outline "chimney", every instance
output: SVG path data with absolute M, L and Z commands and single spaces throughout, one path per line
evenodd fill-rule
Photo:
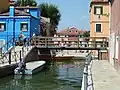
M 15 13 L 14 2 L 11 2 L 9 8 L 9 13 L 11 14 L 8 14 L 12 17 L 13 17 Z

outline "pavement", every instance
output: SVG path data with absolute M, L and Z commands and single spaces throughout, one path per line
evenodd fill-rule
M 120 90 L 120 74 L 118 74 L 116 70 L 114 68 L 108 61 L 109 60 L 93 60 L 92 62 L 92 66 L 91 71 L 92 69 L 92 74 L 93 82 L 94 90 Z

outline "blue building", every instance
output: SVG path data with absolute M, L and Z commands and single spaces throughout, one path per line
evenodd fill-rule
M 25 38 L 30 38 L 33 34 L 40 35 L 40 9 L 37 7 L 14 7 L 14 5 L 10 5 L 9 10 L 8 12 L 1 13 L 0 16 L 0 46 L 1 46 L 10 40 L 14 37 L 16 39 L 18 38 L 21 32 L 23 33 L 21 34 L 25 34 L 23 35 L 27 37 Z

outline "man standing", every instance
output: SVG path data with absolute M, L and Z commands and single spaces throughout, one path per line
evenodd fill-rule
M 23 75 L 25 72 L 26 66 L 23 59 L 21 60 L 20 60 L 19 64 L 18 62 L 19 72 L 22 72 Z

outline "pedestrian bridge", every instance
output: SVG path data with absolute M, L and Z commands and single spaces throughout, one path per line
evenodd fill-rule
M 83 38 L 73 37 L 75 38 L 71 37 L 72 38 L 66 37 L 43 37 L 37 36 L 35 37 L 30 38 L 32 39 L 27 39 L 27 42 L 25 44 L 22 42 L 17 42 L 16 44 L 16 40 L 13 40 L 13 39 L 8 42 L 3 46 L 0 49 L 1 50 L 0 53 L 0 67 L 2 66 L 11 64 L 16 63 L 21 59 L 23 58 L 28 61 L 30 61 L 34 59 L 35 60 L 39 59 L 38 58 L 38 51 L 42 50 L 43 54 L 45 53 L 46 55 L 47 51 L 54 50 L 98 50 L 98 55 L 100 50 L 107 50 L 108 45 L 108 41 L 107 38 L 103 37 L 99 37 L 95 38 L 96 37 L 87 38 Z M 10 47 L 9 49 L 7 48 Z M 48 54 L 50 54 L 49 52 Z
M 66 50 L 64 49 L 69 50 L 106 50 L 108 46 L 108 39 L 105 37 L 96 37 L 86 38 L 70 37 L 36 37 L 32 38 L 32 39 L 30 43 L 31 45 L 39 48 L 46 49 L 59 49 Z

